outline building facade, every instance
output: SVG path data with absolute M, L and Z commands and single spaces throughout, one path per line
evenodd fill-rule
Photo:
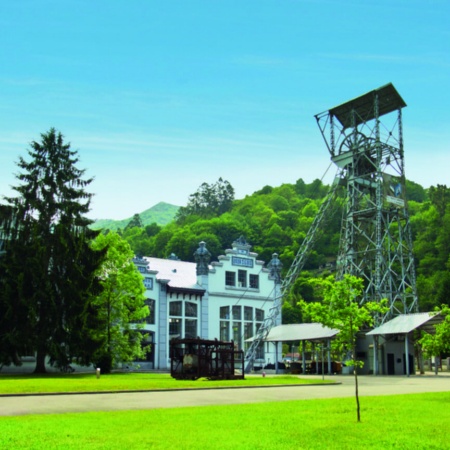
M 173 255 L 167 259 L 148 257 L 135 257 L 134 262 L 143 276 L 150 315 L 145 319 L 144 331 L 147 336 L 147 343 L 151 349 L 145 360 L 138 362 L 142 369 L 166 370 L 170 368 L 169 342 L 173 338 L 189 338 L 216 339 L 224 341 L 233 341 L 237 349 L 246 350 L 250 344 L 247 340 L 254 336 L 258 327 L 268 315 L 275 298 L 277 285 L 276 279 L 262 261 L 257 259 L 257 254 L 251 251 L 251 247 L 242 236 L 232 244 L 232 248 L 225 251 L 225 255 L 219 256 L 218 261 L 210 262 L 210 254 L 204 242 L 200 243 L 199 247 L 194 254 L 195 263 L 181 261 Z M 276 349 L 273 345 L 259 348 L 255 363 L 261 365 L 275 362 Z

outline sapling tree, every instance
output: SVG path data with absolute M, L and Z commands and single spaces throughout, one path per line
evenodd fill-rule
M 357 421 L 360 422 L 360 408 L 357 369 L 363 366 L 363 361 L 358 360 L 356 352 L 356 345 L 357 335 L 362 328 L 371 326 L 374 321 L 374 314 L 386 312 L 386 301 L 376 302 L 368 302 L 361 304 L 363 289 L 363 280 L 351 275 L 344 275 L 343 279 L 335 280 L 333 276 L 322 279 L 314 279 L 310 281 L 315 287 L 323 300 L 308 303 L 302 300 L 299 304 L 302 309 L 304 316 L 327 327 L 340 330 L 333 342 L 338 353 L 350 355 L 345 365 L 353 366 L 353 370 L 355 382 L 355 393 L 357 412 Z

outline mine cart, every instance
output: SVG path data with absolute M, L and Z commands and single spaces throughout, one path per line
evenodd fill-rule
M 171 376 L 176 379 L 187 379 L 194 380 L 199 378 L 218 379 L 244 379 L 243 367 L 244 361 L 244 354 L 242 350 L 236 350 L 233 341 L 229 342 L 214 340 L 207 340 L 198 338 L 192 339 L 171 339 L 170 344 L 171 372 Z

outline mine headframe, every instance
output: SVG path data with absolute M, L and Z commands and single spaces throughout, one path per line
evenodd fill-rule
M 337 278 L 349 273 L 365 280 L 365 293 L 362 301 L 378 301 L 387 297 L 389 304 L 389 312 L 378 320 L 382 323 L 397 315 L 417 311 L 417 296 L 411 232 L 406 200 L 405 185 L 402 110 L 406 104 L 393 85 L 390 83 L 317 115 L 316 119 L 332 159 L 338 168 L 340 182 L 346 190 L 346 204 L 343 218 L 339 253 L 337 260 Z
M 244 379 L 244 351 L 236 349 L 233 341 L 208 340 L 199 338 L 186 338 L 184 339 L 171 339 L 170 344 L 171 376 L 176 379 L 184 379 L 195 380 L 199 378 L 218 379 Z

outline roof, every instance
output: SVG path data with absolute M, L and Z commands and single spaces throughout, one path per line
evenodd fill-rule
M 329 114 L 337 118 L 344 128 L 348 128 L 366 122 L 375 118 L 374 101 L 377 95 L 378 99 L 378 115 L 379 117 L 402 108 L 406 106 L 406 104 L 395 88 L 392 83 L 390 83 L 354 99 L 330 109 Z M 354 125 L 352 122 L 352 111 L 356 111 Z
M 320 340 L 332 338 L 340 331 L 326 327 L 319 323 L 303 323 L 301 324 L 296 324 L 280 325 L 272 328 L 269 333 L 265 341 L 279 342 L 292 341 L 305 341 Z
M 439 312 L 425 312 L 424 313 L 406 314 L 400 315 L 365 334 L 374 335 L 399 334 L 406 334 L 418 328 L 424 329 L 429 332 L 434 332 L 434 325 L 441 322 L 443 319 Z
M 155 272 L 156 278 L 158 280 L 168 280 L 168 286 L 172 288 L 180 289 L 204 291 L 205 289 L 200 286 L 197 282 L 196 263 L 182 261 L 170 259 L 163 259 L 151 257 L 143 257 L 149 264 L 148 268 L 151 272 Z

